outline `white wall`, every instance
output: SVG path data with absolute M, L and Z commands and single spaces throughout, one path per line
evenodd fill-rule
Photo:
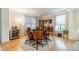
M 9 41 L 9 9 L 7 8 L 3 8 L 1 9 L 2 15 L 2 40 L 1 41 L 2 43 L 5 42 Z
M 24 15 L 16 14 L 15 17 L 16 24 L 20 30 L 20 34 L 22 37 L 25 33 L 25 19 Z
M 22 37 L 25 33 L 25 15 L 23 14 L 16 13 L 11 10 L 9 10 L 9 30 L 10 28 L 11 30 L 12 26 L 17 26 L 18 28 L 19 30 L 20 28 L 20 34 Z
M 76 24 L 75 22 L 76 26 L 76 31 L 75 29 L 76 33 L 76 39 L 79 40 L 79 10 L 77 10 L 75 11 L 76 15 L 75 18 L 76 16 Z
M 15 25 L 14 13 L 10 10 L 9 11 L 9 31 L 11 29 L 13 25 Z
M 2 17 L 1 9 L 0 7 L 0 42 L 1 44 L 2 34 L 2 18 L 1 15 Z
M 69 12 L 69 37 L 74 40 L 79 40 L 79 10 L 73 10 Z

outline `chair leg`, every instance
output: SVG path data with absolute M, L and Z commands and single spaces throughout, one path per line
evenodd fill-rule
M 44 46 L 44 44 L 40 44 L 42 45 L 43 48 Z
M 30 41 L 28 40 L 27 41 L 26 39 L 25 44 L 30 44 L 28 42 Z
M 38 50 L 38 44 L 36 47 L 36 50 Z
M 33 41 L 29 40 L 29 44 Z
M 51 43 L 51 39 L 48 38 L 48 39 Z
M 38 50 L 38 46 L 39 42 L 37 42 L 36 45 L 36 50 Z
M 36 43 L 35 43 L 31 45 L 35 48 L 37 47 L 35 47 Z
M 40 45 L 43 47 L 44 47 L 44 45 L 41 41 Z

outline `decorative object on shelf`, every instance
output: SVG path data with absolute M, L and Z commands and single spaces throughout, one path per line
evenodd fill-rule
M 12 29 L 17 29 L 17 26 L 12 26 Z

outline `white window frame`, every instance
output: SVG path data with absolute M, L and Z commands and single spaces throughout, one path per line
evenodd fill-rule
M 61 14 L 63 15 L 56 15 L 55 26 L 55 31 L 59 32 L 63 32 L 62 31 L 65 27 L 66 23 L 65 25 L 66 21 L 66 14 Z M 60 17 L 60 21 L 58 21 L 59 22 L 63 22 L 65 23 L 57 24 L 57 18 L 58 17 Z M 63 21 L 61 21 L 63 18 L 61 18 L 61 16 L 65 17 Z M 57 26 L 58 26 L 58 27 L 57 28 Z

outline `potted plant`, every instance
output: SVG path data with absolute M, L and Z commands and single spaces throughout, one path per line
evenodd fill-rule
M 66 27 L 63 31 L 64 36 L 65 35 L 68 35 L 69 33 L 69 31 Z

